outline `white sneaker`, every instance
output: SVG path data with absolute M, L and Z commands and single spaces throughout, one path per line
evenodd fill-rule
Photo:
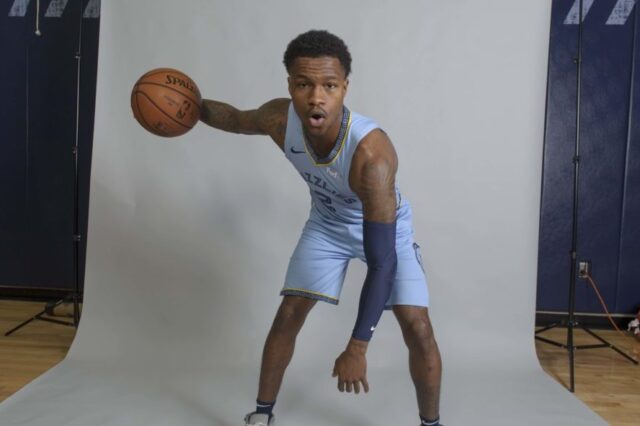
M 255 412 L 251 412 L 244 417 L 245 426 L 275 426 L 275 415 L 272 415 L 270 419 L 268 414 L 259 414 Z

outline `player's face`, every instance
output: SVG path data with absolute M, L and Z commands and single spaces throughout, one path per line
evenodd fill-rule
M 343 101 L 347 91 L 348 84 L 343 67 L 336 57 L 317 57 L 319 58 L 300 57 L 295 60 L 291 67 L 288 80 L 289 86 L 289 91 L 295 110 L 302 122 L 308 136 L 322 136 L 328 133 L 337 133 L 341 123 L 343 106 Z

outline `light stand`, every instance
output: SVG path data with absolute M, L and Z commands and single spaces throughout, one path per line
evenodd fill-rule
M 6 337 L 35 320 L 40 320 L 78 328 L 80 317 L 80 310 L 79 306 L 80 300 L 80 245 L 81 239 L 79 220 L 79 172 L 78 168 L 79 148 L 79 127 L 80 105 L 80 81 L 82 41 L 82 24 L 83 16 L 80 1 L 79 26 L 79 39 L 78 48 L 75 54 L 77 68 L 76 89 L 76 103 L 75 136 L 74 145 L 72 149 L 74 160 L 74 212 L 73 235 L 74 254 L 73 257 L 74 281 L 72 291 L 64 298 L 52 304 L 48 304 L 44 309 L 32 317 L 5 333 Z M 70 300 L 73 304 L 73 322 L 62 321 L 44 316 L 53 311 L 52 309 Z M 40 36 L 38 29 L 35 33 Z
M 638 362 L 615 346 L 575 320 L 575 299 L 577 271 L 577 233 L 579 196 L 578 198 L 579 170 L 580 127 L 581 121 L 580 109 L 581 101 L 581 85 L 582 51 L 583 11 L 583 0 L 579 1 L 578 36 L 578 56 L 574 61 L 577 66 L 576 125 L 575 147 L 573 161 L 574 167 L 572 225 L 571 265 L 569 289 L 569 300 L 567 328 L 567 343 L 563 344 L 537 335 L 563 324 L 563 322 L 549 325 L 535 332 L 536 339 L 568 350 L 570 367 L 570 392 L 575 392 L 575 351 L 580 349 L 611 348 L 632 362 L 637 366 Z M 577 326 L 602 343 L 589 345 L 574 345 L 574 330 Z M 581 278 L 585 277 L 581 273 Z

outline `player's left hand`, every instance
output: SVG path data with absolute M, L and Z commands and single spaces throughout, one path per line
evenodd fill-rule
M 369 392 L 369 385 L 367 381 L 366 374 L 367 363 L 365 353 L 347 348 L 335 361 L 332 377 L 338 377 L 338 388 L 340 392 L 348 391 L 349 393 L 353 390 L 356 394 L 360 394 L 360 385 L 361 383 L 365 392 Z

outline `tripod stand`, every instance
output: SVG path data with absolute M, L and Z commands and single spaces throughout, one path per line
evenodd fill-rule
M 563 344 L 537 335 L 551 329 L 565 324 L 565 322 L 555 323 L 542 328 L 535 332 L 535 338 L 543 342 L 569 350 L 570 374 L 570 384 L 569 391 L 575 392 L 575 364 L 574 359 L 576 350 L 584 349 L 609 348 L 615 351 L 633 363 L 638 365 L 638 361 L 634 359 L 614 345 L 609 342 L 584 325 L 575 320 L 575 276 L 570 288 L 570 309 L 568 315 L 568 321 L 566 321 L 567 331 L 567 343 Z M 580 328 L 600 342 L 599 344 L 583 345 L 574 345 L 573 341 L 575 328 Z M 575 272 L 575 259 L 573 262 Z
M 4 334 L 8 336 L 14 332 L 25 326 L 35 320 L 40 320 L 54 323 L 62 325 L 71 326 L 77 327 L 79 319 L 77 301 L 78 299 L 73 297 L 73 293 L 66 298 L 61 299 L 57 301 L 52 304 L 47 304 L 44 309 L 33 316 L 20 324 Z M 54 308 L 68 301 L 70 299 L 74 301 L 74 322 L 63 321 L 45 316 L 43 315 L 51 315 Z
M 566 322 L 567 330 L 567 340 L 566 344 L 561 343 L 539 336 L 539 334 L 563 324 L 563 322 L 549 325 L 535 332 L 536 339 L 568 350 L 570 367 L 570 383 L 569 388 L 570 392 L 575 392 L 575 351 L 582 349 L 607 348 L 612 349 L 637 365 L 638 362 L 615 346 L 588 328 L 576 321 L 575 316 L 575 298 L 577 274 L 577 244 L 579 199 L 578 195 L 580 152 L 580 132 L 581 116 L 580 112 L 581 98 L 582 45 L 583 37 L 583 0 L 579 1 L 578 36 L 578 54 L 574 62 L 577 66 L 576 126 L 575 147 L 573 161 L 573 195 L 572 218 L 572 244 L 570 253 L 571 259 L 571 265 L 569 289 L 569 297 L 568 318 Z M 598 344 L 574 346 L 574 330 L 577 326 L 582 329 L 601 343 Z M 589 262 L 580 262 L 580 278 L 589 278 Z
M 80 311 L 79 307 L 80 299 L 80 267 L 79 262 L 81 235 L 80 235 L 79 212 L 79 172 L 78 168 L 79 136 L 80 96 L 80 81 L 81 59 L 82 37 L 82 9 L 80 9 L 79 18 L 79 40 L 77 50 L 75 54 L 77 75 L 76 80 L 76 104 L 75 133 L 74 144 L 72 150 L 74 162 L 74 187 L 73 192 L 74 196 L 73 235 L 73 248 L 74 252 L 73 259 L 74 278 L 73 287 L 70 293 L 64 298 L 52 304 L 48 304 L 44 309 L 32 317 L 5 333 L 6 337 L 35 320 L 40 320 L 68 326 L 72 326 L 77 328 L 80 318 Z M 63 321 L 43 316 L 53 312 L 53 309 L 70 300 L 73 304 L 73 322 Z M 36 30 L 36 35 L 41 36 L 40 30 Z

